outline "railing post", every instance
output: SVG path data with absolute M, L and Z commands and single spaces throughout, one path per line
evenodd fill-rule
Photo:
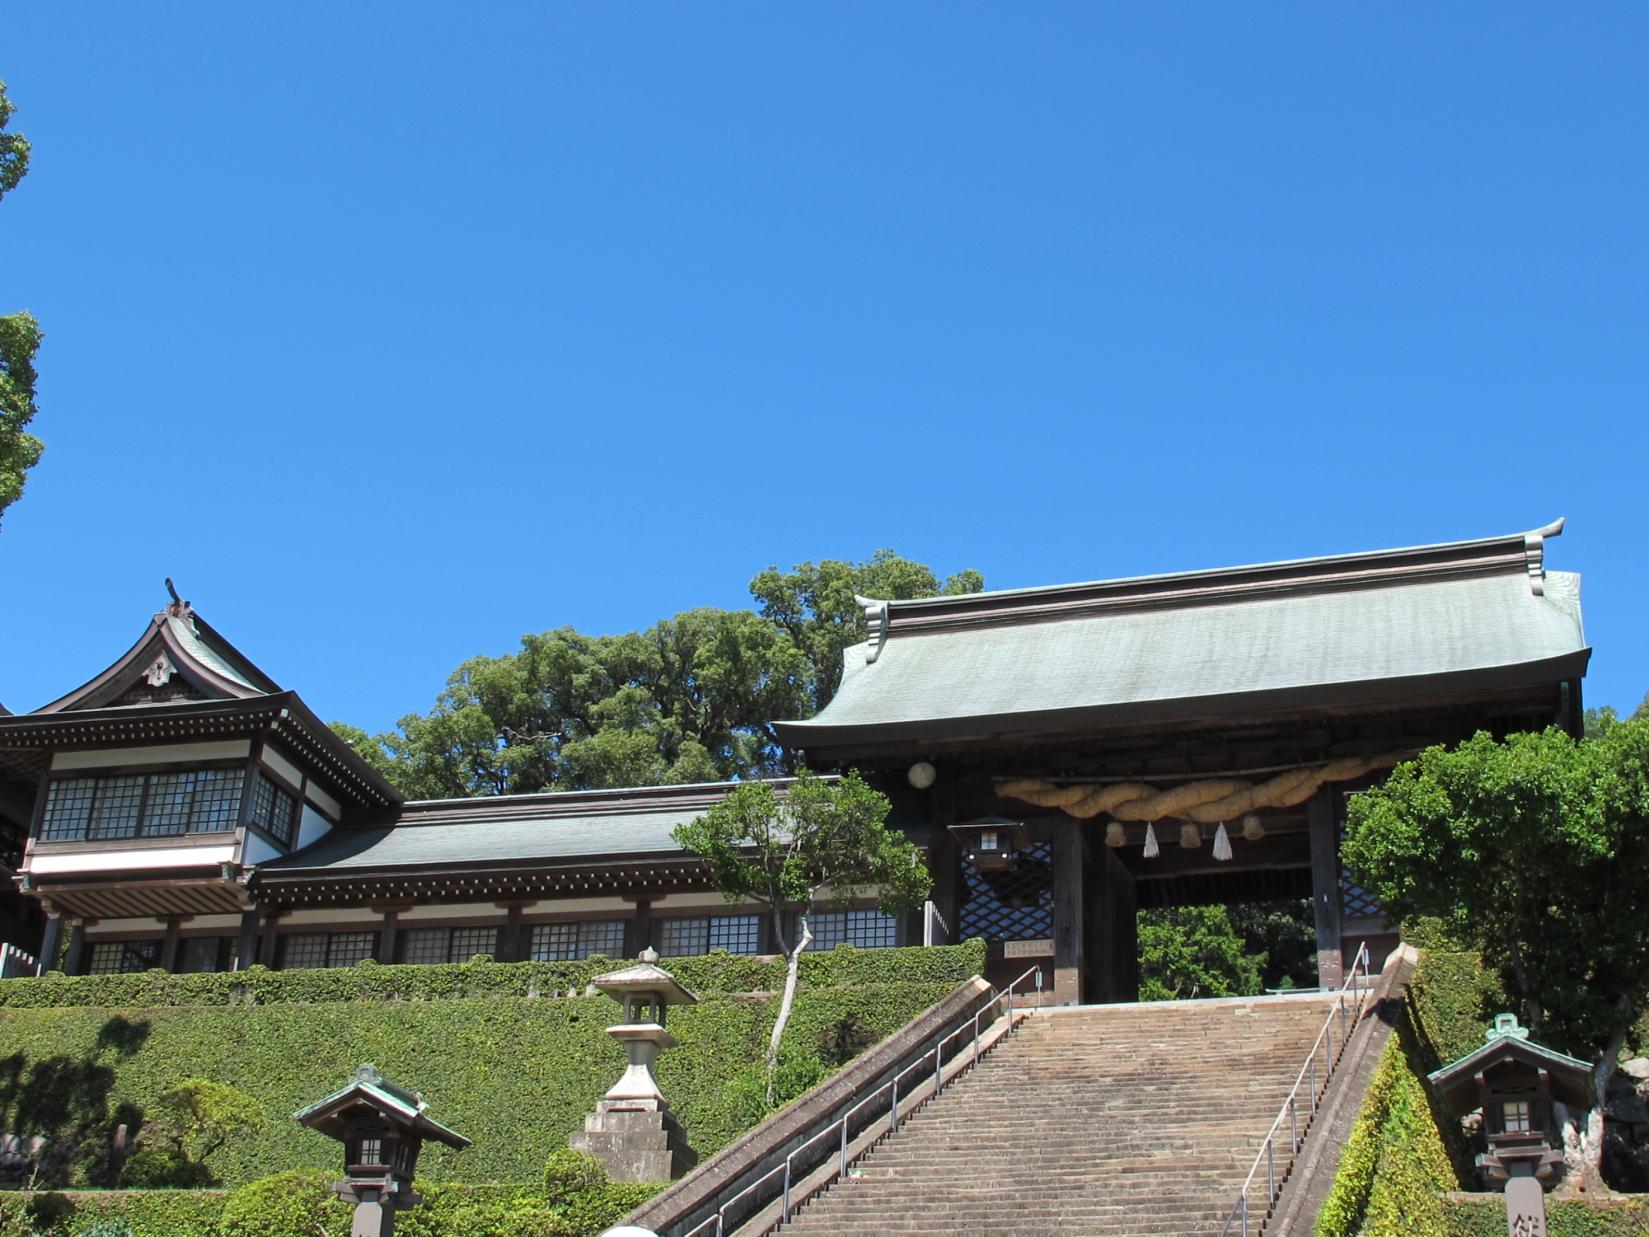
M 785 1163 L 783 1183 L 782 1216 L 785 1223 L 790 1221 L 791 1170 L 791 1161 L 788 1156 Z
M 1249 1233 L 1248 1224 L 1248 1206 L 1245 1191 L 1240 1197 L 1242 1225 L 1241 1229 L 1242 1237 L 1248 1237 Z
M 1312 1114 L 1316 1113 L 1317 1105 L 1316 1062 L 1316 1049 L 1314 1044 L 1309 1061 L 1310 1075 L 1311 1107 Z
M 891 1083 L 892 1090 L 890 1124 L 890 1133 L 896 1132 L 898 1121 L 898 1078 L 896 1074 Z
M 716 1217 L 716 1237 L 724 1237 L 724 1213 L 718 1209 Z
M 936 1044 L 934 1049 L 935 1061 L 935 1089 L 934 1093 L 935 1099 L 942 1094 L 943 1081 L 942 1076 L 942 1044 Z
M 980 1051 L 980 1034 L 979 1015 L 977 1012 L 974 1017 L 973 1026 L 973 1040 L 972 1065 L 976 1067 L 979 1061 Z
M 1297 1125 L 1297 1103 L 1295 1095 L 1291 1095 L 1289 1099 L 1290 1122 L 1291 1130 L 1291 1153 L 1298 1151 L 1300 1143 Z
M 1275 1201 L 1277 1192 L 1275 1183 L 1274 1160 L 1274 1142 L 1269 1134 L 1266 1143 L 1267 1168 L 1268 1176 L 1268 1205 Z
M 845 1180 L 848 1166 L 848 1139 L 847 1118 L 844 1114 L 841 1123 L 839 1171 L 839 1177 Z

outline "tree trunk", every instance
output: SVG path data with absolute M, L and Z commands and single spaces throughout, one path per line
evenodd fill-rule
M 779 1008 L 770 1039 L 767 1055 L 767 1100 L 770 1107 L 776 1103 L 776 1074 L 781 1040 L 792 1010 L 798 980 L 800 955 L 814 939 L 809 923 L 810 915 L 805 908 L 798 918 L 798 934 L 794 947 L 787 950 L 787 974 Z M 776 907 L 774 912 L 776 921 L 780 913 Z M 783 943 L 782 928 L 778 939 Z

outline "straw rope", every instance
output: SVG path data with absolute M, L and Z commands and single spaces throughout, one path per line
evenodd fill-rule
M 996 784 L 997 794 L 1039 806 L 1057 808 L 1074 817 L 1085 820 L 1108 812 L 1116 821 L 1155 821 L 1170 817 L 1203 824 L 1227 820 L 1257 809 L 1288 807 L 1304 802 L 1324 784 L 1354 779 L 1374 770 L 1388 768 L 1407 758 L 1410 753 L 1388 753 L 1374 756 L 1345 758 L 1322 765 L 1291 769 L 1259 783 L 1239 778 L 1218 778 L 1189 782 L 1164 790 L 1144 782 L 1127 782 L 1101 786 L 1078 785 L 1062 786 L 1053 781 L 1039 778 L 999 779 Z

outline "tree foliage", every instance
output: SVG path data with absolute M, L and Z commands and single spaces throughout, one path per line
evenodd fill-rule
M 874 891 L 884 911 L 895 912 L 920 903 L 932 884 L 920 849 L 885 824 L 890 802 L 853 772 L 838 780 L 820 778 L 804 770 L 782 796 L 767 782 L 745 782 L 700 817 L 672 831 L 677 844 L 706 861 L 717 889 L 731 902 L 754 900 L 770 907 L 777 939 L 787 960 L 786 980 L 767 1055 L 769 1101 L 774 1098 L 780 1041 L 794 1000 L 800 957 L 813 939 L 810 920 L 822 898 L 839 904 Z M 787 912 L 795 916 L 795 933 L 788 931 Z
M 517 653 L 472 658 L 457 667 L 430 713 L 404 716 L 395 732 L 373 735 L 340 723 L 333 728 L 402 791 L 416 799 L 757 778 L 789 771 L 789 757 L 776 743 L 770 723 L 809 715 L 827 699 L 838 681 L 842 647 L 863 636 L 863 616 L 852 596 L 856 588 L 898 598 L 979 588 L 978 572 L 964 572 L 941 585 L 929 568 L 881 550 L 866 563 L 805 563 L 788 574 L 770 568 L 751 583 L 762 611 L 706 609 L 687 610 L 640 632 L 590 637 L 568 627 L 525 636 Z
M 1343 854 L 1348 867 L 1394 917 L 1435 916 L 1455 939 L 1472 944 L 1499 970 L 1536 1038 L 1549 1045 L 1599 1062 L 1595 1083 L 1601 1095 L 1625 1035 L 1644 1010 L 1649 974 L 1649 717 L 1604 724 L 1593 738 L 1577 740 L 1557 728 L 1498 740 L 1482 732 L 1453 749 L 1431 748 L 1395 769 L 1384 786 L 1352 798 Z
M 1150 909 L 1139 912 L 1138 923 L 1141 1000 L 1167 1000 L 1259 994 L 1262 990 L 1262 971 L 1266 955 L 1247 952 L 1244 941 L 1234 928 L 1228 909 L 1222 906 L 1195 906 L 1166 909 Z
M 38 462 L 44 449 L 41 440 L 26 431 L 36 412 L 35 400 L 37 375 L 34 362 L 42 336 L 37 320 L 25 311 L 0 317 L 0 515 L 22 495 L 27 474 Z M 8 99 L 4 82 L 0 80 L 0 198 L 16 187 L 28 170 L 30 149 L 28 141 L 20 134 L 4 132 L 16 108 Z

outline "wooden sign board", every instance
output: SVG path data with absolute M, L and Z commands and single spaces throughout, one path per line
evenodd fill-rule
M 1004 958 L 1024 958 L 1051 957 L 1054 951 L 1052 939 L 1043 939 L 1039 940 L 1004 941 Z

